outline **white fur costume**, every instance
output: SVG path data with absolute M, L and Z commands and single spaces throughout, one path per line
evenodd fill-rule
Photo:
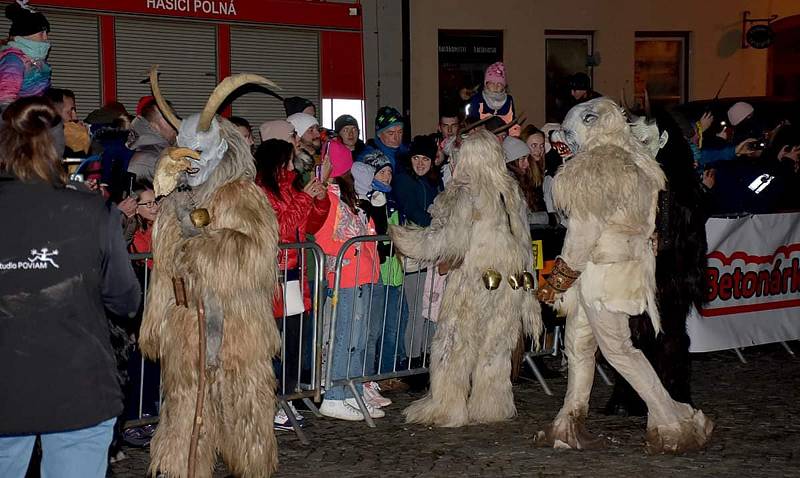
M 537 441 L 541 444 L 580 449 L 598 444 L 587 432 L 583 424 L 587 411 L 594 374 L 595 353 L 598 346 L 608 361 L 633 387 L 648 406 L 647 449 L 653 453 L 673 453 L 702 448 L 708 441 L 714 424 L 700 411 L 671 399 L 643 354 L 631 344 L 628 317 L 646 310 L 652 319 L 655 331 L 660 330 L 655 298 L 655 259 L 651 242 L 654 227 L 658 192 L 665 187 L 665 177 L 658 164 L 641 144 L 635 140 L 618 106 L 608 99 L 600 98 L 576 106 L 568 113 L 560 133 L 564 142 L 577 154 L 560 169 L 555 178 L 553 192 L 556 206 L 569 216 L 569 225 L 561 257 L 571 269 L 580 272 L 580 277 L 556 302 L 556 307 L 567 316 L 565 348 L 569 363 L 568 388 L 563 406 L 554 421 L 537 435 Z
M 482 130 L 466 138 L 456 156 L 453 178 L 431 207 L 432 223 L 427 229 L 391 226 L 389 231 L 398 250 L 408 257 L 426 262 L 452 264 L 443 298 L 436 332 L 432 344 L 431 387 L 428 395 L 404 410 L 408 422 L 450 427 L 508 419 L 516 415 L 510 379 L 510 357 L 521 331 L 537 336 L 541 330 L 540 307 L 532 291 L 511 288 L 507 279 L 510 275 L 532 270 L 532 247 L 527 222 L 521 215 L 522 197 L 516 182 L 506 171 L 502 147 L 491 133 Z M 497 290 L 488 290 L 481 277 L 490 268 L 502 274 L 502 280 Z

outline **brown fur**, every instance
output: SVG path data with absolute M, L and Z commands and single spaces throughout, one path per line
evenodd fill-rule
M 427 396 L 408 407 L 404 412 L 409 422 L 451 427 L 505 420 L 516 415 L 510 379 L 510 357 L 521 331 L 536 336 L 541 332 L 540 307 L 532 292 L 511 289 L 507 281 L 507 275 L 532 269 L 532 251 L 528 225 L 521 215 L 522 197 L 516 182 L 506 171 L 501 146 L 489 132 L 480 132 L 466 139 L 459 152 L 453 179 L 435 201 L 431 209 L 432 221 L 428 229 L 390 226 L 390 234 L 401 252 L 411 258 L 426 262 L 460 263 L 459 267 L 449 273 L 432 348 L 431 389 Z M 498 290 L 489 291 L 484 286 L 481 276 L 490 267 L 503 274 L 503 281 Z
M 204 184 L 190 192 L 176 192 L 164 199 L 153 232 L 154 271 L 141 331 L 140 345 L 145 356 L 161 361 L 164 400 L 159 425 L 151 446 L 150 473 L 161 472 L 170 477 L 185 477 L 198 379 L 198 339 L 196 306 L 201 294 L 204 302 L 220 304 L 224 320 L 224 332 L 218 368 L 209 369 L 202 428 L 197 453 L 197 476 L 211 477 L 218 452 L 234 475 L 250 477 L 270 476 L 277 469 L 277 447 L 273 430 L 275 403 L 275 380 L 271 359 L 280 350 L 280 337 L 272 315 L 271 301 L 276 282 L 278 233 L 275 215 L 265 196 L 253 182 L 254 172 L 253 159 L 238 132 L 227 121 L 221 120 L 222 135 L 229 144 L 229 149 L 222 161 Z M 196 236 L 183 236 L 181 222 L 194 207 L 205 207 L 210 211 L 211 223 Z M 189 308 L 175 306 L 172 277 L 185 278 L 189 299 Z

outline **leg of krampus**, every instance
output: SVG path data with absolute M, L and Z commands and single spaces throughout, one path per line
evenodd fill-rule
M 259 359 L 240 370 L 218 370 L 218 380 L 213 385 L 220 402 L 222 422 L 220 426 L 219 449 L 226 464 L 234 476 L 259 477 L 269 477 L 276 471 L 278 462 L 277 445 L 273 428 L 274 411 L 276 406 L 274 372 L 268 360 Z
M 516 319 L 509 325 L 509 314 L 504 314 L 502 310 L 489 312 L 489 314 L 497 314 L 486 329 L 479 351 L 472 378 L 472 389 L 468 402 L 469 415 L 471 423 L 485 423 L 505 420 L 516 416 L 516 411 L 510 378 L 511 364 L 511 355 L 520 334 L 521 323 Z
M 608 415 L 631 416 L 645 416 L 647 412 L 647 407 L 638 394 L 618 371 L 614 370 L 614 385 L 612 393 L 603 412 Z M 656 358 L 659 354 L 660 343 L 656 339 L 649 316 L 642 314 L 629 317 L 629 325 L 631 333 L 631 339 L 633 346 L 642 351 L 648 360 L 652 364 L 658 373 L 659 367 Z
M 449 427 L 465 426 L 469 421 L 467 402 L 470 385 L 470 375 L 477 357 L 476 347 L 471 343 L 469 331 L 462 330 L 466 322 L 474 324 L 474 320 L 454 314 L 447 315 L 442 314 L 433 340 L 430 370 L 431 381 L 430 390 L 425 397 L 413 403 L 403 411 L 407 422 Z M 455 312 L 464 308 L 454 308 Z
M 573 316 L 567 318 L 565 334 L 565 351 L 568 361 L 568 385 L 564 403 L 555 420 L 536 435 L 536 444 L 544 446 L 567 447 L 575 449 L 583 449 L 601 446 L 602 442 L 590 435 L 585 427 L 585 422 L 595 370 L 595 355 L 597 344 L 584 309 L 579 306 Z
M 165 394 L 160 416 L 160 422 L 150 446 L 151 460 L 149 473 L 155 476 L 157 471 L 169 478 L 181 478 L 187 476 L 188 456 L 197 395 L 196 380 L 187 383 L 173 386 L 169 388 L 165 387 Z M 207 388 L 202 427 L 198 441 L 195 470 L 197 478 L 212 477 L 215 460 L 216 421 L 214 417 L 215 413 L 212 403 L 212 399 Z
M 647 435 L 648 451 L 655 453 L 677 453 L 703 448 L 710 437 L 713 423 L 704 416 L 702 411 L 694 410 L 691 406 L 672 400 L 654 370 L 641 351 L 632 346 L 627 314 L 612 312 L 603 308 L 586 307 L 590 325 L 600 348 L 609 363 L 626 379 L 642 398 L 648 407 L 648 430 Z

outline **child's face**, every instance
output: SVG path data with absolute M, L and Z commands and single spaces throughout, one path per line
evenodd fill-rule
M 500 93 L 504 91 L 505 89 L 505 85 L 501 83 L 492 81 L 486 81 L 485 86 L 486 90 L 492 93 Z
M 392 171 L 390 167 L 385 167 L 375 174 L 375 179 L 387 185 L 390 185 L 392 180 Z

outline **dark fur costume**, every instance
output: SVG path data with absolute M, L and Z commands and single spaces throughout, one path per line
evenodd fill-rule
M 690 340 L 686 330 L 686 319 L 692 304 L 699 306 L 703 302 L 707 247 L 705 225 L 708 216 L 705 197 L 698 178 L 694 172 L 692 152 L 679 127 L 670 116 L 665 113 L 657 116 L 656 120 L 660 130 L 669 132 L 668 142 L 658 153 L 657 158 L 667 178 L 667 190 L 661 193 L 656 223 L 659 239 L 656 269 L 657 301 L 661 319 L 662 332 L 656 338 L 650 318 L 646 314 L 630 317 L 631 338 L 634 345 L 644 353 L 673 399 L 677 401 L 692 404 L 690 381 L 691 365 L 689 351 Z M 613 392 L 604 412 L 611 414 L 644 416 L 647 412 L 646 406 L 629 384 L 615 371 L 615 383 Z

